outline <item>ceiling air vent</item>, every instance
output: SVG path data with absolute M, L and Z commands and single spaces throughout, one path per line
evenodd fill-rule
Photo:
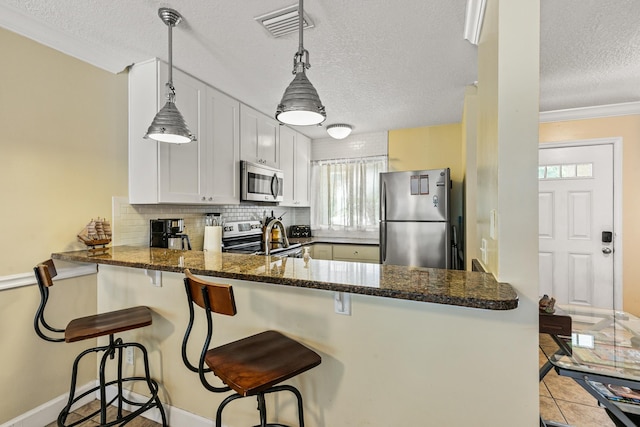
M 269 33 L 274 37 L 279 37 L 299 30 L 299 25 L 298 6 L 297 4 L 254 18 L 254 19 L 264 26 Z M 314 25 L 306 13 L 303 12 L 303 28 L 305 29 L 314 27 Z

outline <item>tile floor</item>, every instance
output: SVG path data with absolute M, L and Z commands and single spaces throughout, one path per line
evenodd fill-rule
M 615 425 L 607 415 L 604 410 L 598 406 L 597 401 L 571 378 L 560 376 L 552 369 L 540 384 L 540 412 L 544 420 L 571 425 L 573 427 L 615 427 Z M 547 334 L 540 334 L 540 344 L 556 348 L 555 344 Z M 539 349 L 539 357 L 540 367 L 547 361 L 546 356 Z
M 71 413 L 67 419 L 68 422 L 81 419 L 85 415 L 89 414 L 98 409 L 100 404 L 98 400 L 94 400 L 93 402 L 79 408 Z M 143 417 L 137 417 L 126 425 L 129 427 L 161 427 L 161 424 L 152 421 Z M 84 423 L 77 425 L 80 427 L 95 427 L 100 425 L 99 423 L 100 417 L 97 415 Z M 115 419 L 117 408 L 111 405 L 107 410 L 108 414 L 108 420 Z M 44 427 L 57 427 L 57 423 L 55 421 Z

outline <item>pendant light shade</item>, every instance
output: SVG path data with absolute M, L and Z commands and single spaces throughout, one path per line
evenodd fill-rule
M 191 133 L 182 115 L 175 104 L 175 90 L 172 80 L 172 28 L 179 23 L 182 19 L 181 15 L 175 10 L 167 8 L 159 8 L 158 14 L 162 21 L 167 25 L 169 30 L 169 48 L 168 81 L 166 84 L 166 94 L 167 102 L 154 118 L 144 137 L 163 142 L 182 144 L 197 140 L 195 135 Z
M 316 125 L 322 123 L 326 118 L 325 108 L 322 104 L 316 90 L 306 76 L 306 69 L 310 69 L 309 57 L 309 53 L 303 46 L 303 0 L 300 0 L 298 9 L 299 23 L 299 48 L 294 57 L 294 64 L 293 73 L 295 77 L 285 91 L 281 101 L 277 108 L 275 118 L 282 123 L 292 125 Z

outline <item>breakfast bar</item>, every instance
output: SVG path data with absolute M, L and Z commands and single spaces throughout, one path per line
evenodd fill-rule
M 223 278 L 254 281 L 288 286 L 367 295 L 493 310 L 514 310 L 518 304 L 517 292 L 508 284 L 497 282 L 491 274 L 451 270 L 320 260 L 311 260 L 307 262 L 300 258 L 286 258 L 200 251 L 186 251 L 156 248 L 121 246 L 111 248 L 105 255 L 93 256 L 86 251 L 78 251 L 53 254 L 53 258 L 66 261 L 97 263 L 150 270 L 181 273 L 188 268 L 195 274 Z
M 512 349 L 522 345 L 520 302 L 515 288 L 484 273 L 322 260 L 177 250 L 116 245 L 101 255 L 91 256 L 85 251 L 55 253 L 51 256 L 61 264 L 98 263 L 97 286 L 98 312 L 145 304 L 153 311 L 153 325 L 130 334 L 148 349 L 151 369 L 161 388 L 161 398 L 167 410 L 170 425 L 208 426 L 215 415 L 215 409 L 224 397 L 204 390 L 197 377 L 183 367 L 180 348 L 188 319 L 188 309 L 183 280 L 185 269 L 212 282 L 232 285 L 238 309 L 236 316 L 215 316 L 212 347 L 264 330 L 276 330 L 300 342 L 322 356 L 322 365 L 288 381 L 305 395 L 305 425 L 312 427 L 369 425 L 510 425 L 521 416 L 524 404 L 537 406 L 537 402 L 525 402 L 511 391 L 510 380 L 521 373 L 510 362 Z M 276 414 L 280 422 L 295 424 L 295 406 L 287 398 L 268 401 L 269 413 Z M 235 402 L 233 425 L 254 425 L 256 414 L 254 402 Z M 139 370 L 142 364 L 136 359 L 133 365 L 125 365 L 125 370 Z M 337 310 L 347 294 L 349 310 Z M 193 334 L 199 335 L 206 327 L 196 323 Z M 193 347 L 188 351 L 196 356 L 202 349 Z M 461 401 L 467 409 L 460 412 Z

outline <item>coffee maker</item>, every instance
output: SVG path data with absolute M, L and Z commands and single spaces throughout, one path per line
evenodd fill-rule
M 191 246 L 188 235 L 183 233 L 184 231 L 184 219 L 152 219 L 150 222 L 150 247 L 154 247 L 176 249 L 186 249 L 191 250 Z

